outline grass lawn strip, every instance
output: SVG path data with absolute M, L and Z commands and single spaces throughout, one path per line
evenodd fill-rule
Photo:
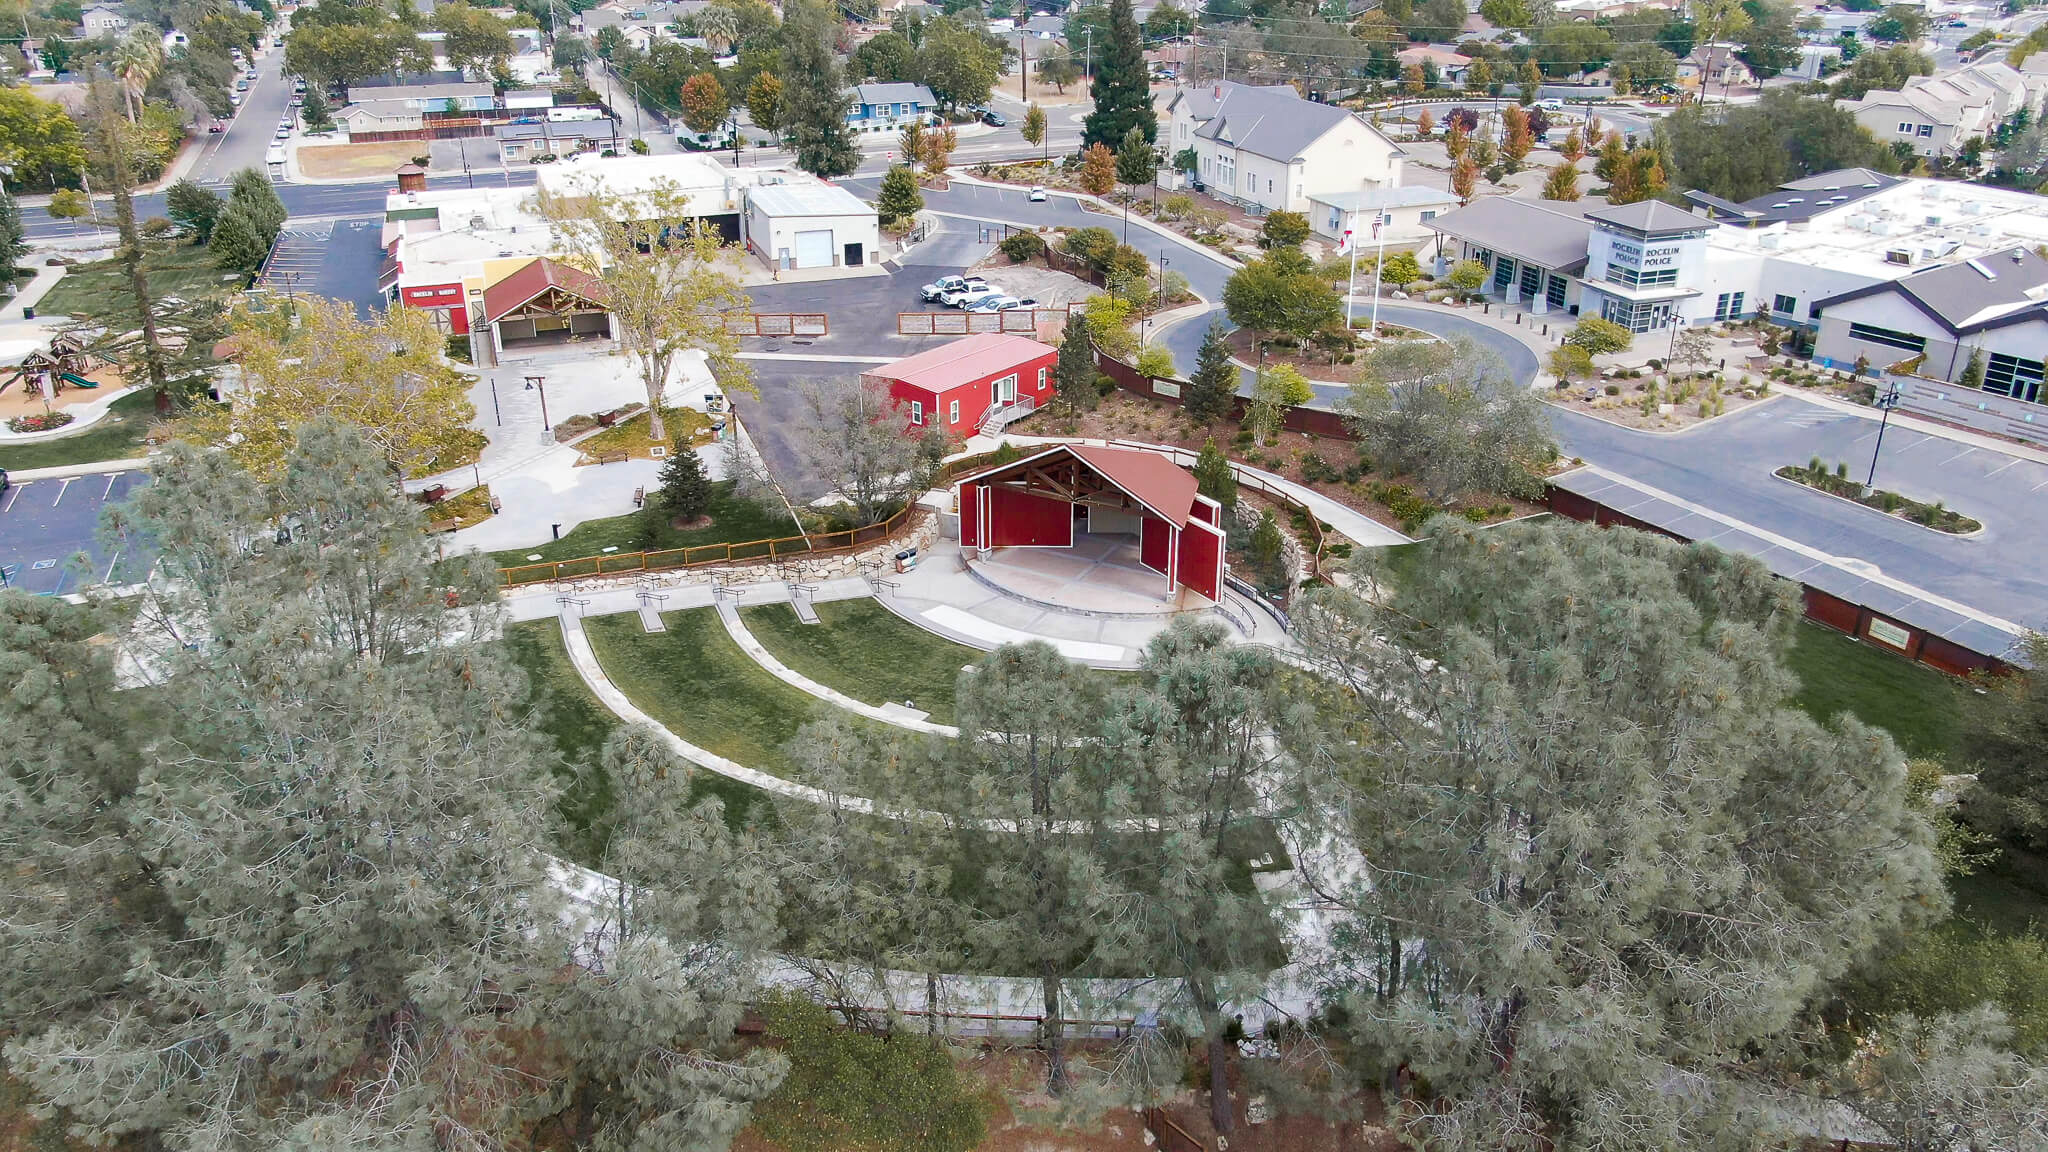
M 101 316 L 132 305 L 132 290 L 125 267 L 115 259 L 71 266 L 36 305 L 40 316 L 76 315 Z M 240 288 L 246 278 L 242 274 L 219 269 L 212 261 L 212 254 L 204 247 L 182 244 L 167 250 L 150 252 L 144 260 L 153 298 L 179 297 L 187 300 Z
M 711 442 L 711 417 L 695 409 L 684 407 L 667 407 L 661 411 L 668 440 L 658 441 L 651 436 L 651 421 L 644 411 L 577 443 L 576 447 L 585 457 L 596 458 L 612 452 L 624 451 L 634 458 L 651 458 L 650 449 L 658 445 L 671 450 L 676 441 L 685 440 L 694 447 Z
M 493 561 L 502 568 L 538 563 L 527 558 L 538 553 L 544 561 L 561 561 L 601 555 L 606 547 L 615 547 L 622 552 L 661 550 L 716 543 L 737 543 L 765 539 L 801 536 L 797 526 L 782 506 L 768 507 L 734 497 L 732 482 L 714 483 L 709 525 L 679 531 L 654 515 L 637 512 L 584 522 L 558 540 L 534 547 L 503 550 L 492 554 Z M 802 540 L 794 540 L 777 550 L 802 550 Z
M 503 642 L 514 662 L 527 673 L 533 717 L 538 730 L 551 739 L 561 758 L 555 770 L 560 783 L 571 791 L 563 799 L 562 812 L 575 841 L 579 862 L 589 864 L 587 834 L 592 823 L 610 809 L 610 788 L 600 773 L 581 771 L 598 764 L 602 745 L 621 721 L 591 693 L 569 660 L 558 619 L 551 618 L 507 624 Z M 691 800 L 714 794 L 723 801 L 728 822 L 737 828 L 751 813 L 772 820 L 773 812 L 762 792 L 743 783 L 705 770 L 693 770 Z M 588 786 L 578 787 L 579 772 L 589 780 Z M 630 613 L 624 619 L 637 621 Z
M 713 608 L 677 610 L 663 615 L 666 633 L 644 633 L 637 614 L 627 613 L 589 618 L 585 625 L 592 647 L 609 678 L 637 707 L 687 741 L 743 765 L 790 780 L 804 782 L 786 748 L 803 724 L 824 714 L 829 705 L 780 680 L 751 659 L 730 639 Z
M 865 598 L 816 604 L 820 625 L 802 624 L 788 603 L 741 607 L 741 620 L 761 644 L 793 671 L 868 704 L 899 703 L 927 712 L 934 723 L 954 724 L 956 683 L 961 668 L 981 660 L 985 652 L 938 637 L 901 619 L 873 599 Z
M 147 451 L 143 441 L 154 418 L 155 393 L 151 388 L 143 388 L 113 402 L 99 420 L 77 435 L 0 447 L 0 468 L 18 470 L 137 458 Z
M 1801 620 L 1785 655 L 1786 666 L 1798 676 L 1802 687 L 1789 701 L 1821 721 L 1845 711 L 1872 725 L 1889 731 L 1908 756 L 1950 758 L 1958 742 L 1958 714 L 1966 688 L 1953 678 L 1864 641 L 1855 640 L 1822 625 Z

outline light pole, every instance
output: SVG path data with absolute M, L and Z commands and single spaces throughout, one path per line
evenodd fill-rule
M 1903 394 L 1894 382 L 1888 386 L 1888 390 L 1875 396 L 1873 402 L 1881 411 L 1880 431 L 1873 449 L 1873 457 L 1864 488 L 1866 496 L 1874 490 L 1875 472 L 1885 432 L 1887 428 L 1890 411 L 1900 403 Z
M 1375 208 L 1373 232 L 1376 243 L 1376 255 L 1374 289 L 1369 327 L 1376 340 L 1377 338 L 1377 315 L 1380 301 L 1382 272 L 1384 261 L 1384 242 L 1382 214 Z
M 548 433 L 552 427 L 548 419 L 545 396 L 545 376 L 529 375 L 524 377 L 527 389 L 538 389 L 544 434 Z

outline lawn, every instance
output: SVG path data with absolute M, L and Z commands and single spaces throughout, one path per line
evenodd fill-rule
M 685 439 L 695 447 L 711 441 L 711 418 L 703 412 L 688 407 L 666 407 L 662 414 L 667 439 L 657 442 L 651 435 L 652 422 L 645 412 L 625 420 L 578 443 L 577 447 L 584 455 L 594 458 L 616 451 L 624 451 L 634 458 L 650 458 L 650 449 L 658 444 L 670 449 L 675 442 Z
M 114 401 L 105 415 L 88 429 L 74 436 L 0 447 L 0 468 L 19 470 L 140 457 L 146 452 L 142 442 L 154 418 L 155 391 L 145 388 Z
M 302 174 L 313 179 L 340 179 L 370 176 L 388 176 L 417 156 L 428 152 L 427 142 L 414 140 L 315 145 L 299 148 L 297 162 Z
M 746 655 L 725 631 L 714 609 L 701 608 L 664 613 L 665 633 L 644 633 L 638 615 L 629 613 L 590 618 L 585 627 L 605 673 L 636 706 L 684 739 L 748 767 L 788 779 L 800 776 L 786 747 L 803 724 L 833 708 L 776 678 Z
M 720 542 L 740 542 L 799 535 L 796 524 L 781 506 L 771 508 L 734 497 L 731 482 L 714 483 L 709 524 L 681 531 L 638 512 L 584 522 L 555 542 L 529 548 L 513 549 L 493 553 L 493 561 L 502 568 L 537 563 L 528 557 L 537 554 L 545 561 L 560 561 L 600 555 L 606 547 L 615 547 L 622 552 L 669 549 Z M 789 546 L 801 549 L 799 541 Z
M 115 259 L 71 266 L 36 306 L 40 316 L 77 315 L 101 315 L 124 306 L 132 307 L 131 289 L 125 267 Z M 144 260 L 153 298 L 180 297 L 188 300 L 211 293 L 240 288 L 247 279 L 241 274 L 224 271 L 213 264 L 211 254 L 205 247 L 181 244 L 147 254 Z
M 602 774 L 585 770 L 599 763 L 602 745 L 621 721 L 595 698 L 569 661 L 558 622 L 551 618 L 507 624 L 504 635 L 504 647 L 528 677 L 534 728 L 551 740 L 560 757 L 555 772 L 565 791 L 560 808 L 571 837 L 570 854 L 586 864 L 594 859 L 596 846 L 588 837 L 590 826 L 608 811 L 612 797 Z M 707 771 L 694 770 L 692 799 L 714 794 L 724 802 L 729 822 L 738 827 L 762 795 L 756 788 Z M 772 818 L 772 811 L 763 806 L 762 814 Z M 637 622 L 636 615 L 617 618 Z
M 1949 676 L 1823 626 L 1803 620 L 1795 627 L 1793 641 L 1785 655 L 1785 665 L 1798 676 L 1802 686 L 1790 701 L 1821 721 L 1845 711 L 1872 725 L 1888 730 L 1909 756 L 1946 758 L 1956 746 L 1958 715 L 1966 688 Z
M 869 704 L 905 703 L 929 713 L 935 723 L 954 723 L 956 681 L 961 668 L 982 659 L 984 652 L 940 638 L 898 617 L 872 598 L 816 604 L 820 625 L 802 624 L 788 604 L 762 605 L 740 609 L 748 629 L 775 656 L 798 673 Z

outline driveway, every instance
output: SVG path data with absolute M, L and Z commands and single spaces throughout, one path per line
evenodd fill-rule
M 0 499 L 0 574 L 5 576 L 5 585 L 41 595 L 56 595 L 98 582 L 121 584 L 137 582 L 145 577 L 152 558 L 121 544 L 103 546 L 97 535 L 101 510 L 148 482 L 147 474 L 139 470 L 15 483 Z M 85 558 L 82 563 L 74 561 L 81 553 Z

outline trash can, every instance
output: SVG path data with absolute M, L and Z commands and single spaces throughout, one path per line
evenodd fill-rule
M 895 566 L 897 574 L 906 573 L 912 570 L 917 566 L 918 554 L 916 549 L 909 549 L 895 553 Z
M 34 320 L 36 315 L 34 306 L 30 305 L 22 308 L 23 319 Z

